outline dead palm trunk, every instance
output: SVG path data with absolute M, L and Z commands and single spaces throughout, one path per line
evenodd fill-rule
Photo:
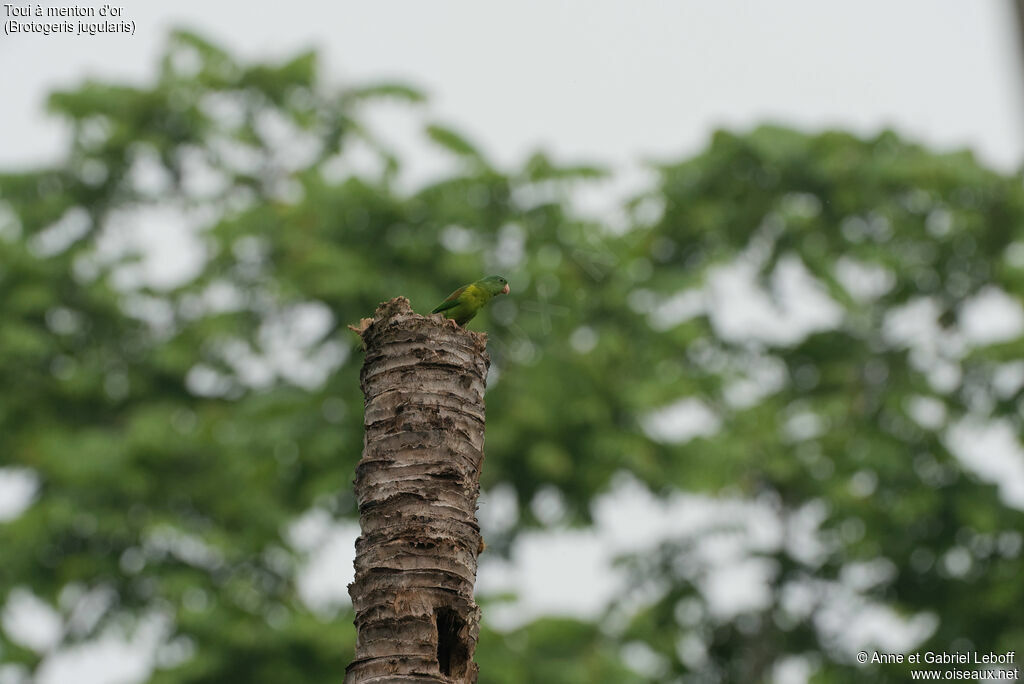
M 359 329 L 367 351 L 360 378 L 364 396 L 364 451 L 354 479 L 362 533 L 356 543 L 355 579 L 348 589 L 354 605 L 357 636 L 355 658 L 346 671 L 345 683 L 437 682 L 464 684 L 476 682 L 478 668 L 472 661 L 478 635 L 480 611 L 472 598 L 481 538 L 475 515 L 484 438 L 484 391 L 488 365 L 485 335 L 464 330 L 437 316 L 426 318 L 412 312 L 407 299 L 399 297 L 384 304 Z

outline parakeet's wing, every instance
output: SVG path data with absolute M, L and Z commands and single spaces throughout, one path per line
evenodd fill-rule
M 453 292 L 439 305 L 430 313 L 439 313 L 455 307 L 459 304 L 458 298 L 465 291 L 468 285 L 459 288 Z

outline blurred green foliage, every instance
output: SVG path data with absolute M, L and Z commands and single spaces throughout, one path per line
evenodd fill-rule
M 322 84 L 313 52 L 279 64 L 246 65 L 193 33 L 175 32 L 154 84 L 137 88 L 94 82 L 51 95 L 49 106 L 72 130 L 68 156 L 53 167 L 0 176 L 0 459 L 38 477 L 37 500 L 21 515 L 0 525 L 0 598 L 25 587 L 63 613 L 67 645 L 154 613 L 172 617 L 174 634 L 192 644 L 189 657 L 167 660 L 152 677 L 162 683 L 339 681 L 355 640 L 349 612 L 327 619 L 304 606 L 295 589 L 301 555 L 288 540 L 288 524 L 314 507 L 340 520 L 356 516 L 349 486 L 361 446 L 361 398 L 347 324 L 369 314 L 380 301 L 402 294 L 426 312 L 455 286 L 494 271 L 508 276 L 514 289 L 471 326 L 489 331 L 494 370 L 489 389 L 485 488 L 511 486 L 522 514 L 506 535 L 487 540 L 492 553 L 507 552 L 518 531 L 541 524 L 530 504 L 540 491 L 556 492 L 566 511 L 560 524 L 587 525 L 594 501 L 624 471 L 661 496 L 686 491 L 756 502 L 781 521 L 782 539 L 743 552 L 766 568 L 767 600 L 758 608 L 723 617 L 701 590 L 700 536 L 682 535 L 622 562 L 644 597 L 629 591 L 596 624 L 549 617 L 507 633 L 485 627 L 478 652 L 482 682 L 760 681 L 784 658 L 804 658 L 819 682 L 863 681 L 848 644 L 827 627 L 832 596 L 850 589 L 854 602 L 936 620 L 920 650 L 1010 650 L 1024 641 L 1023 514 L 949 452 L 948 429 L 963 419 L 999 420 L 1021 434 L 1022 383 L 1009 382 L 1024 357 L 1024 337 L 977 342 L 964 334 L 964 316 L 980 294 L 1024 298 L 1023 179 L 986 171 L 967 154 L 937 155 L 887 133 L 866 141 L 843 133 L 808 135 L 777 128 L 715 135 L 707 150 L 691 160 L 659 167 L 653 187 L 625 207 L 626 227 L 582 218 L 571 202 L 577 187 L 603 182 L 600 167 L 562 165 L 538 152 L 517 169 L 498 169 L 460 133 L 435 123 L 423 132 L 454 164 L 451 174 L 413 192 L 400 188 L 401 157 L 364 124 L 366 106 L 385 100 L 421 106 L 422 94 L 399 84 L 335 90 Z M 800 273 L 831 301 L 823 323 L 774 331 L 728 324 L 727 307 L 767 308 L 779 319 L 794 306 L 785 273 Z M 139 233 L 162 245 L 159 220 L 168 213 L 189 224 L 198 256 L 195 276 L 155 282 Z M 672 439 L 650 428 L 651 415 L 688 397 L 700 400 L 718 427 L 691 439 Z M 745 303 L 715 293 L 715 281 L 729 265 L 746 267 L 761 295 Z M 35 668 L 44 656 L 0 633 L 0 661 Z M 92 620 L 73 619 L 76 598 L 98 591 L 111 598 Z M 642 676 L 627 667 L 620 646 L 636 644 L 657 667 Z M 898 317 L 924 311 L 917 336 L 898 335 Z M 876 681 L 902 681 L 906 670 L 890 665 L 870 671 Z M 811 516 L 814 552 L 801 547 L 796 527 Z

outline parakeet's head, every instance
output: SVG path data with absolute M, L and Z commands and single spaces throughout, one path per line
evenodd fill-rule
M 504 277 L 493 275 L 478 281 L 478 285 L 486 289 L 491 295 L 504 294 L 508 294 L 510 290 L 508 282 Z

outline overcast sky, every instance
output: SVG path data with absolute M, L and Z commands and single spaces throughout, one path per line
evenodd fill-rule
M 0 167 L 51 156 L 61 149 L 60 127 L 40 113 L 48 89 L 72 85 L 86 76 L 140 81 L 151 75 L 170 26 L 193 26 L 246 58 L 283 57 L 315 45 L 323 54 L 327 79 L 340 83 L 398 77 L 425 88 L 432 97 L 432 113 L 471 135 L 499 160 L 512 163 L 539 145 L 566 159 L 591 158 L 619 165 L 636 159 L 673 157 L 696 150 L 716 126 L 745 127 L 767 120 L 817 129 L 834 125 L 868 133 L 889 125 L 941 148 L 972 146 L 987 162 L 1014 169 L 1024 157 L 1024 95 L 1010 0 L 871 0 L 854 3 L 829 3 L 818 0 L 685 2 L 520 0 L 516 2 L 385 0 L 357 3 L 180 0 L 174 3 L 125 3 L 125 18 L 136 21 L 136 34 L 89 37 L 24 35 L 0 36 L 0 131 Z

